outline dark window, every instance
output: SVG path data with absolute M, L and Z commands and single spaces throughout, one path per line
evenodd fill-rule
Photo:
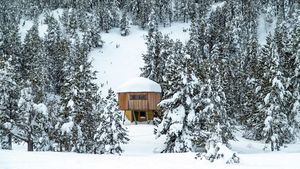
M 140 112 L 140 117 L 146 117 L 146 112 Z
M 130 95 L 130 100 L 147 100 L 147 96 L 145 95 Z

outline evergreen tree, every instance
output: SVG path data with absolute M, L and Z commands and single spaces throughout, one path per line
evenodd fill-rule
M 147 23 L 149 23 L 149 16 L 151 12 L 152 8 L 153 9 L 151 5 L 151 0 L 137 1 L 132 1 L 128 0 L 127 2 L 128 10 L 132 14 L 132 18 L 133 24 L 137 24 L 138 25 L 143 29 L 144 29 L 147 27 Z
M 13 73 L 12 68 L 7 61 L 0 64 L 4 64 L 2 69 L 0 69 L 0 82 L 1 80 L 0 89 L 0 124 L 1 122 L 0 131 L 0 144 L 2 149 L 7 149 L 12 150 L 13 134 L 15 127 L 15 123 L 18 119 L 17 112 L 18 90 L 18 86 L 16 82 L 14 81 L 12 71 Z
M 171 24 L 172 20 L 172 1 L 166 0 L 154 0 L 153 4 L 152 5 L 154 6 L 157 16 L 159 20 L 158 22 L 163 24 L 164 28 L 165 27 Z
M 24 82 L 29 81 L 31 85 L 33 85 L 31 90 L 33 90 L 34 94 L 34 102 L 39 103 L 43 102 L 43 100 L 45 97 L 45 77 L 44 66 L 45 62 L 43 60 L 45 56 L 43 55 L 42 54 L 42 41 L 38 33 L 38 26 L 36 20 L 35 23 L 26 36 L 24 42 L 25 43 L 22 49 L 22 70 Z
M 179 21 L 187 22 L 189 18 L 188 3 L 188 1 L 182 0 L 175 0 L 174 5 L 175 10 L 174 13 L 174 20 Z
M 147 43 L 147 53 L 143 55 L 142 56 L 145 63 L 145 65 L 142 69 L 142 76 L 150 79 L 158 83 L 161 83 L 162 81 L 163 62 L 161 56 L 161 48 L 162 42 L 163 36 L 162 38 L 162 33 L 158 31 L 157 23 L 154 10 L 152 12 L 150 18 L 149 27 L 146 45 Z
M 292 88 L 293 104 L 291 113 L 291 117 L 293 117 L 291 121 L 293 127 L 294 126 L 295 133 L 299 133 L 300 119 L 299 121 L 300 113 L 300 79 L 300 45 L 300 23 L 298 19 L 298 22 L 296 22 L 292 35 L 293 39 L 293 57 L 295 60 L 294 65 L 295 63 L 294 71 L 292 72 L 294 72 L 291 78 L 291 83 L 293 87 Z M 299 9 L 298 12 L 299 13 L 300 13 Z
M 270 34 L 267 38 L 267 44 L 263 48 L 261 52 L 261 62 L 260 66 L 262 67 L 261 72 L 261 76 L 259 85 L 256 91 L 260 103 L 258 103 L 258 111 L 250 115 L 249 122 L 255 127 L 252 130 L 252 138 L 262 140 L 262 139 L 271 144 L 271 150 L 278 150 L 285 143 L 291 142 L 294 138 L 288 121 L 287 110 L 285 107 L 287 101 L 286 98 L 286 90 L 284 85 L 284 81 L 281 70 L 281 61 L 277 52 L 276 45 L 273 39 Z
M 47 16 L 46 20 L 47 20 L 48 25 L 47 34 L 44 40 L 44 51 L 43 51 L 46 55 L 47 57 L 43 60 L 43 64 L 47 69 L 47 78 L 45 79 L 49 79 L 49 82 L 46 91 L 51 92 L 58 94 L 61 83 L 61 79 L 59 79 L 59 76 L 61 76 L 61 72 L 63 61 L 64 59 L 59 57 L 61 56 L 59 52 L 61 48 L 62 47 L 58 45 L 61 39 L 61 33 L 58 22 L 57 22 L 53 16 Z
M 19 102 L 18 101 L 19 113 L 21 120 L 16 124 L 18 133 L 14 133 L 14 136 L 18 139 L 27 143 L 28 147 L 27 148 L 28 151 L 33 151 L 34 149 L 35 144 L 41 137 L 42 132 L 43 128 L 42 128 L 45 121 L 45 115 L 47 114 L 46 107 L 42 102 L 38 104 L 34 102 L 34 98 L 35 98 L 33 90 L 32 90 L 30 82 L 27 82 L 27 83 L 21 91 Z
M 72 57 L 70 57 L 69 64 L 65 70 L 70 72 L 66 78 L 66 82 L 63 88 L 62 100 L 61 104 L 62 110 L 61 132 L 62 136 L 62 145 L 66 151 L 73 151 L 81 153 L 93 151 L 90 143 L 89 143 L 93 136 L 93 123 L 89 121 L 92 120 L 92 115 L 95 106 L 98 100 L 97 92 L 98 88 L 93 82 L 95 78 L 95 72 L 91 72 L 91 62 L 89 61 L 87 48 L 82 44 L 80 43 L 77 37 L 72 50 Z
M 127 14 L 124 10 L 122 16 L 120 23 L 120 28 L 121 34 L 122 36 L 126 36 L 129 35 L 129 31 L 130 33 L 129 29 L 130 28 L 129 26 L 129 22 Z
M 192 137 L 193 132 L 192 128 L 192 122 L 195 115 L 193 99 L 197 92 L 197 85 L 199 85 L 199 82 L 192 71 L 188 63 L 191 59 L 189 55 L 186 55 L 183 62 L 183 65 L 179 65 L 184 67 L 182 72 L 178 90 L 169 98 L 164 100 L 159 104 L 161 108 L 164 115 L 162 121 L 159 125 L 157 129 L 157 137 L 161 137 L 162 135 L 166 136 L 162 152 L 185 152 L 193 150 Z
M 121 149 L 122 144 L 126 144 L 129 141 L 126 129 L 122 126 L 122 116 L 120 110 L 118 109 L 115 92 L 114 94 L 111 88 L 108 92 L 108 95 L 105 100 L 105 106 L 103 109 L 103 111 L 100 116 L 100 123 L 94 136 L 95 141 L 96 143 L 96 147 L 95 152 L 101 154 L 121 154 L 123 151 L 122 147 Z
M 183 67 L 177 65 L 182 65 L 182 57 L 183 59 L 185 54 L 184 47 L 181 41 L 177 40 L 169 50 L 173 51 L 172 52 L 171 54 L 167 56 L 165 63 L 165 66 L 163 78 L 163 83 L 161 84 L 163 89 L 163 99 L 167 99 L 169 98 L 179 90 L 180 87 L 181 75 L 177 73 L 183 71 Z M 166 50 L 168 49 L 163 49 Z
M 75 33 L 78 28 L 78 21 L 76 15 L 77 17 L 76 13 L 77 11 L 78 10 L 70 8 L 72 9 L 66 9 L 69 11 L 65 11 L 64 15 L 62 16 L 65 16 L 64 21 L 68 21 L 66 23 L 66 32 L 72 37 L 74 37 Z
M 270 51 L 271 53 L 270 70 L 266 74 L 270 76 L 268 76 L 271 83 L 268 87 L 268 92 L 264 99 L 264 105 L 263 111 L 266 115 L 266 118 L 264 122 L 263 134 L 266 139 L 266 143 L 271 143 L 271 150 L 279 150 L 282 145 L 289 142 L 294 139 L 288 122 L 287 111 L 284 107 L 286 105 L 285 88 L 283 83 L 283 79 L 282 74 L 280 70 L 280 62 L 278 53 L 274 51 Z

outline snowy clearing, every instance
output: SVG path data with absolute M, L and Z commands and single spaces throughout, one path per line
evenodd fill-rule
M 121 156 L 117 155 L 100 155 L 84 154 L 70 153 L 48 152 L 26 152 L 23 146 L 19 146 L 13 147 L 17 150 L 10 151 L 0 150 L 0 169 L 66 169 L 70 168 L 75 169 L 97 169 L 105 167 L 109 167 L 111 169 L 131 168 L 132 169 L 142 168 L 169 169 L 193 169 L 197 168 L 214 169 L 265 169 L 299 169 L 299 159 L 300 161 L 299 145 L 292 145 L 280 152 L 266 152 L 262 151 L 261 147 L 263 144 L 239 138 L 240 142 L 232 142 L 234 151 L 240 152 L 239 156 L 242 161 L 238 164 L 225 164 L 224 161 L 220 160 L 213 163 L 203 160 L 195 159 L 195 153 L 185 153 L 161 154 L 154 151 L 157 146 L 161 144 L 160 140 L 155 140 L 153 133 L 153 125 L 141 124 L 137 125 L 127 125 L 129 131 L 130 143 L 124 146 L 125 151 Z

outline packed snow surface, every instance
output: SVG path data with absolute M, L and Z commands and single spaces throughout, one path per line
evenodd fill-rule
M 155 140 L 155 137 L 153 133 L 154 126 L 150 124 L 141 124 L 135 125 L 131 124 L 126 126 L 129 131 L 129 136 L 130 140 L 128 144 L 123 146 L 125 151 L 121 156 L 117 155 L 103 155 L 85 154 L 71 153 L 49 152 L 26 152 L 26 145 L 15 145 L 13 151 L 0 150 L 0 169 L 98 169 L 102 168 L 117 169 L 192 169 L 202 168 L 207 169 L 299 169 L 300 153 L 300 145 L 298 144 L 289 145 L 278 152 L 263 151 L 262 148 L 266 145 L 260 142 L 257 142 L 244 139 L 237 135 L 239 141 L 235 141 L 231 142 L 233 151 L 237 152 L 241 162 L 238 164 L 225 164 L 225 160 L 218 160 L 213 163 L 206 160 L 195 159 L 195 153 L 170 153 L 160 154 L 157 148 L 164 142 L 161 140 Z
M 159 84 L 149 79 L 141 77 L 137 77 L 129 80 L 120 86 L 117 90 L 118 93 L 127 92 L 161 92 L 161 88 Z

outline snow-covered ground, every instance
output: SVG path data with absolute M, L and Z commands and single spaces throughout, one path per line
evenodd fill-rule
M 161 140 L 155 140 L 153 133 L 153 125 L 143 124 L 135 125 L 131 124 L 126 126 L 128 127 L 130 140 L 129 144 L 124 146 L 125 151 L 121 156 L 117 155 L 102 155 L 84 154 L 70 153 L 48 152 L 25 152 L 25 145 L 17 146 L 13 147 L 17 150 L 9 151 L 0 150 L 0 169 L 97 169 L 101 168 L 118 169 L 138 169 L 142 168 L 147 169 L 194 169 L 198 168 L 213 169 L 286 169 L 300 169 L 300 144 L 291 145 L 279 152 L 265 152 L 261 149 L 264 144 L 239 138 L 240 141 L 232 142 L 233 150 L 239 152 L 239 156 L 242 161 L 238 164 L 226 164 L 221 160 L 213 163 L 203 160 L 195 159 L 195 153 L 184 153 L 162 154 L 154 151 L 158 146 L 162 144 Z

